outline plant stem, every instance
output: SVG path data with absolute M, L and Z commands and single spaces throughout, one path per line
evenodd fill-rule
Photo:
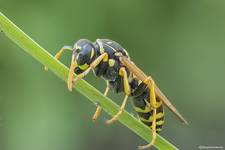
M 67 67 L 57 60 L 43 48 L 33 40 L 20 29 L 12 22 L 5 16 L 0 12 L 0 29 L 5 35 L 19 46 L 25 51 L 32 56 L 42 64 L 46 66 L 56 75 L 61 79 L 66 82 L 69 70 Z M 84 80 L 79 80 L 74 87 L 74 88 L 86 97 L 95 104 L 97 103 L 101 105 L 103 109 L 109 114 L 113 116 L 119 111 L 119 106 L 112 101 L 112 100 L 105 96 L 95 88 Z M 120 122 L 148 142 L 151 140 L 151 130 L 145 125 L 139 121 L 134 117 L 126 111 L 125 111 L 119 119 Z M 159 149 L 172 150 L 178 149 L 170 143 L 161 136 L 157 135 L 157 139 L 154 146 Z

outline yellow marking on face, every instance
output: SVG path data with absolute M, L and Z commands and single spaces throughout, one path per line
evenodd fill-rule
M 110 67 L 113 67 L 115 64 L 115 60 L 113 59 L 109 59 L 109 61 L 108 62 Z
M 89 65 L 85 63 L 84 65 L 80 65 L 79 68 L 82 70 L 86 70 L 89 66 Z

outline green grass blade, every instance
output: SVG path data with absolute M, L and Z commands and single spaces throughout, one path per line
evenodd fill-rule
M 50 54 L 43 48 L 33 40 L 20 29 L 12 22 L 5 16 L 0 12 L 0 28 L 1 30 L 5 35 L 19 46 L 25 51 L 32 56 L 42 64 L 48 67 L 56 75 L 61 79 L 65 81 L 67 80 L 69 69 L 64 65 L 58 61 Z M 95 88 L 94 87 L 83 80 L 77 82 L 76 86 L 74 88 L 89 99 L 91 101 L 94 103 L 99 103 L 102 107 L 108 114 L 113 115 L 119 110 L 119 106 L 112 101 L 112 100 L 105 96 Z M 119 118 L 119 122 L 120 122 L 128 128 L 130 129 L 146 141 L 149 142 L 151 139 L 151 131 L 147 126 L 143 124 L 127 112 L 125 111 L 121 117 Z M 159 149 L 166 150 L 176 150 L 177 148 L 169 142 L 162 137 L 158 135 L 157 134 L 157 139 L 155 144 L 154 146 Z

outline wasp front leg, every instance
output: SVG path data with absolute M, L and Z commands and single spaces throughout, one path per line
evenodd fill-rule
M 147 84 L 147 85 L 150 84 L 150 93 L 149 91 L 150 95 L 150 103 L 149 108 L 150 106 L 153 110 L 152 119 L 152 139 L 150 143 L 146 145 L 142 146 L 139 146 L 139 149 L 146 149 L 154 145 L 154 144 L 156 140 L 156 120 L 157 110 L 156 112 L 157 107 L 156 98 L 154 86 L 154 82 L 150 77 L 148 78 L 143 82 Z
M 72 55 L 71 63 L 68 76 L 67 82 L 67 86 L 69 91 L 72 91 L 73 83 L 74 75 L 74 71 L 77 66 L 77 61 L 76 63 L 75 57 L 76 56 Z
M 107 124 L 110 124 L 114 122 L 121 116 L 124 111 L 125 106 L 129 95 L 130 95 L 130 86 L 128 80 L 126 69 L 123 67 L 121 69 L 120 67 L 119 73 L 120 77 L 121 75 L 123 79 L 124 90 L 125 94 L 126 94 L 121 106 L 119 112 L 115 115 L 114 115 L 112 119 L 106 121 Z
M 97 120 L 97 119 L 101 113 L 102 109 L 101 106 L 97 106 L 97 108 L 92 118 L 93 121 Z M 106 81 L 106 88 L 104 94 L 104 96 L 107 96 L 109 89 L 109 83 L 110 82 Z
M 75 58 L 72 58 L 71 67 L 70 66 L 70 71 L 67 84 L 68 84 L 68 88 L 71 92 L 72 90 L 73 83 L 77 81 L 82 79 L 84 77 L 93 69 L 98 65 L 99 65 L 101 61 L 105 62 L 108 61 L 108 54 L 106 53 L 104 53 L 102 54 L 92 62 L 88 68 L 89 69 L 87 69 L 82 73 L 76 76 L 74 80 L 73 75 L 75 67 L 78 64 L 74 64 L 76 63 Z
M 72 51 L 72 47 L 70 46 L 66 46 L 68 45 L 64 46 L 59 50 L 59 53 L 58 51 L 54 57 L 58 60 L 60 59 L 63 53 L 63 52 L 67 50 Z M 46 65 L 44 68 L 47 72 L 48 70 L 47 66 Z

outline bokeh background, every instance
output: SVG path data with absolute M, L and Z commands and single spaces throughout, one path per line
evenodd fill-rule
M 36 1 L 26 0 L 0 0 L 0 10 L 29 35 L 51 53 L 55 54 L 63 45 L 71 45 L 80 38 L 87 38 L 93 41 L 97 38 L 107 38 L 115 40 L 128 50 L 134 62 L 154 78 L 159 86 L 191 124 L 188 126 L 182 125 L 167 109 L 166 114 L 166 122 L 163 130 L 160 134 L 182 150 L 199 149 L 199 146 L 225 146 L 225 41 L 225 0 L 191 0 L 187 1 L 173 0 L 141 0 L 132 1 L 128 0 L 98 1 L 90 0 L 58 1 L 40 0 Z M 75 91 L 71 93 L 67 91 L 66 84 L 50 72 L 45 72 L 42 65 L 29 56 L 16 45 L 2 34 L 0 35 L 0 145 L 2 150 L 94 150 L 106 149 L 111 150 L 134 149 L 139 145 L 146 143 L 119 122 L 107 127 L 104 122 L 109 116 L 104 113 L 95 124 L 91 118 L 95 110 L 95 106 L 82 95 Z M 95 85 L 99 90 L 104 91 L 104 82 L 93 75 L 89 75 L 86 80 Z M 116 95 L 110 92 L 109 96 L 119 104 L 121 103 L 122 95 Z M 68 53 L 63 57 L 62 62 L 68 65 L 72 54 Z M 132 113 L 136 114 L 129 103 L 126 108 Z

